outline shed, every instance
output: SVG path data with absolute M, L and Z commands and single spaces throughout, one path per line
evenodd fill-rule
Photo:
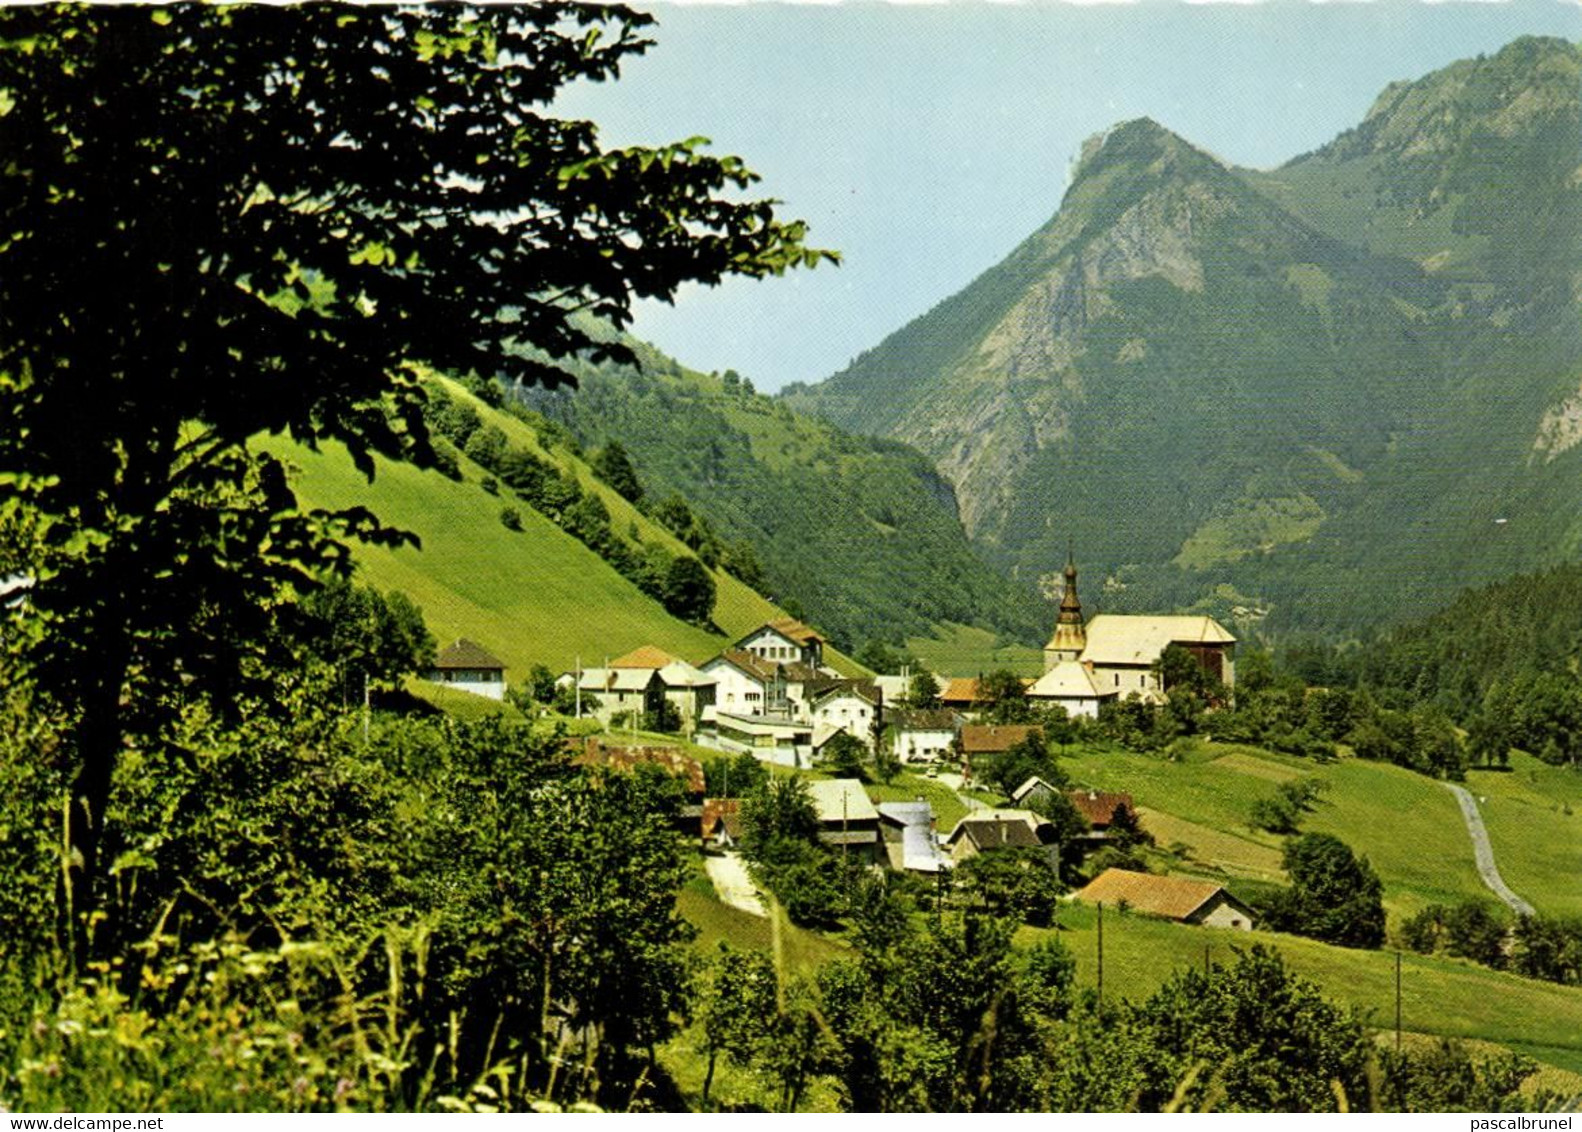
M 1076 894 L 1075 898 L 1087 903 L 1126 907 L 1133 911 L 1188 923 L 1243 930 L 1253 930 L 1253 914 L 1250 908 L 1213 882 L 1141 873 L 1111 867 Z

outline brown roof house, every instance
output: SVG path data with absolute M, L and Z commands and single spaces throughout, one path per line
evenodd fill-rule
M 741 798 L 709 798 L 704 800 L 701 813 L 700 832 L 703 845 L 707 848 L 727 849 L 739 845 L 742 835 Z
M 1035 731 L 1041 732 L 1041 728 L 1035 725 L 1001 725 L 963 724 L 959 737 L 963 777 L 973 779 L 975 766 L 987 765 Z
M 505 665 L 480 645 L 465 639 L 459 639 L 438 652 L 435 666 L 428 676 L 428 680 L 447 687 L 497 700 L 503 700 L 505 695 Z
M 1035 848 L 1045 845 L 1039 831 L 1049 824 L 1040 816 L 1026 809 L 983 809 L 971 811 L 959 820 L 944 842 L 952 860 L 959 863 L 988 850 L 1004 848 Z
M 1076 894 L 1075 898 L 1087 903 L 1126 908 L 1132 911 L 1187 923 L 1243 930 L 1253 930 L 1253 914 L 1250 908 L 1230 894 L 1221 886 L 1212 882 L 1134 872 L 1111 867 Z

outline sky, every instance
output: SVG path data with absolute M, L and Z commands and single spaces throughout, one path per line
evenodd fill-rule
M 1313 149 L 1360 121 L 1384 86 L 1499 47 L 1526 33 L 1582 40 L 1582 0 L 1316 0 L 1096 2 L 956 0 L 930 4 L 824 3 L 641 4 L 659 19 L 650 52 L 625 64 L 620 81 L 564 90 L 553 112 L 598 121 L 605 145 L 657 144 L 703 134 L 716 152 L 738 154 L 763 178 L 755 194 L 781 200 L 781 216 L 809 221 L 811 244 L 841 251 L 843 263 L 763 281 L 733 279 L 715 288 L 685 287 L 672 304 L 640 303 L 633 331 L 694 369 L 737 370 L 763 391 L 822 379 L 970 282 L 1055 214 L 1082 140 L 1121 121 L 1147 116 L 1230 163 L 1266 169 Z

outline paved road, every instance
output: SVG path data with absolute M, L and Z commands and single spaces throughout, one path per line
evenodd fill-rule
M 717 856 L 705 856 L 705 867 L 721 900 L 727 904 L 754 915 L 766 916 L 765 908 L 741 858 L 732 852 Z
M 1475 800 L 1466 788 L 1450 783 L 1443 783 L 1456 797 L 1473 844 L 1475 859 L 1479 873 L 1489 889 L 1520 916 L 1534 916 L 1535 909 L 1506 885 L 1498 871 L 1489 839 Z

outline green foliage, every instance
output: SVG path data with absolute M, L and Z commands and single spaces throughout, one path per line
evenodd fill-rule
M 953 886 L 975 912 L 1046 927 L 1053 923 L 1060 895 L 1065 887 L 1056 873 L 1048 851 L 1041 847 L 995 849 L 977 854 L 961 864 L 953 876 Z
M 832 736 L 826 744 L 823 752 L 824 762 L 822 769 L 835 777 L 855 779 L 866 782 L 870 777 L 866 764 L 867 750 L 861 741 L 848 733 L 841 731 Z
M 674 559 L 666 570 L 660 590 L 660 599 L 667 611 L 683 620 L 702 624 L 710 622 L 716 595 L 715 582 L 701 562 L 691 556 L 681 556 Z
M 500 523 L 509 530 L 520 532 L 523 528 L 521 514 L 516 507 L 506 506 L 500 511 Z
M 1522 1092 L 1522 1083 L 1538 1069 L 1531 1059 L 1507 1052 L 1484 1058 L 1474 1058 L 1461 1043 L 1443 1038 L 1426 1052 L 1381 1050 L 1378 1108 L 1384 1111 L 1439 1112 L 1501 1112 L 1542 1110 L 1542 1101 Z
M 643 490 L 631 461 L 624 448 L 617 441 L 612 441 L 596 452 L 590 462 L 590 466 L 596 475 L 613 488 L 624 498 L 638 504 L 643 498 Z
M 1324 779 L 1302 778 L 1278 784 L 1273 795 L 1255 802 L 1252 811 L 1253 824 L 1258 828 L 1277 834 L 1297 834 L 1303 816 L 1314 809 L 1314 803 L 1328 786 Z
M 703 762 L 708 796 L 726 798 L 742 798 L 754 795 L 768 786 L 771 776 L 767 765 L 754 757 L 751 753 L 744 752 L 734 756 L 720 756 Z
M 1329 834 L 1309 833 L 1287 842 L 1282 861 L 1292 883 L 1268 909 L 1273 927 L 1343 946 L 1369 948 L 1378 947 L 1384 940 L 1385 915 L 1382 900 L 1383 885 L 1365 858 L 1358 859 L 1344 843 Z
M 1025 685 L 1015 673 L 1005 669 L 997 669 L 979 677 L 977 683 L 977 699 L 973 706 L 985 723 L 1010 724 L 1028 722 L 1032 717 L 1032 707 L 1025 694 Z

